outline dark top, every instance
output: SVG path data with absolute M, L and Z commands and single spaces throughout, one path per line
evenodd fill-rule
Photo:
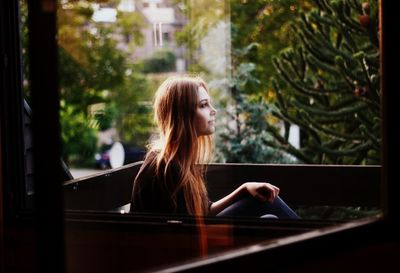
M 157 152 L 149 152 L 146 157 L 134 181 L 134 183 L 131 200 L 131 207 L 130 212 L 162 213 L 175 214 L 188 214 L 185 201 L 184 195 L 182 190 L 179 190 L 176 195 L 176 205 L 173 203 L 172 198 L 173 188 L 174 190 L 181 174 L 180 168 L 178 164 L 171 162 L 165 176 L 163 174 L 166 165 L 162 163 L 160 167 L 161 174 L 157 176 L 156 169 Z M 209 201 L 209 208 L 213 204 Z
M 164 177 L 163 172 L 165 165 L 160 165 L 161 174 L 157 176 L 156 169 L 156 152 L 149 152 L 146 156 L 145 160 L 140 169 L 134 181 L 134 185 L 131 200 L 131 207 L 130 211 L 137 212 L 162 213 L 177 213 L 188 214 L 185 203 L 183 192 L 179 190 L 176 196 L 176 207 L 171 199 L 173 189 L 178 181 L 180 174 L 180 169 L 178 164 L 170 164 L 165 177 Z

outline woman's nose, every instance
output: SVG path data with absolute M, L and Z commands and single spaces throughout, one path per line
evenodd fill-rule
M 212 106 L 211 107 L 211 115 L 215 116 L 217 114 L 217 110 Z

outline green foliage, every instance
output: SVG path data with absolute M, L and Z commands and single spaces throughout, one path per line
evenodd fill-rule
M 62 146 L 62 156 L 66 163 L 70 165 L 88 166 L 93 163 L 93 157 L 96 150 L 97 149 L 96 144 L 97 139 L 96 135 L 98 130 L 94 125 L 94 121 L 87 118 L 82 112 L 76 111 L 73 106 L 62 103 L 60 114 L 61 127 L 63 128 L 61 135 L 63 145 Z
M 112 100 L 118 110 L 115 120 L 115 126 L 120 135 L 121 141 L 132 146 L 139 147 L 145 147 L 153 129 L 151 103 L 152 95 L 150 83 L 144 75 L 136 72 L 134 72 L 126 78 L 124 84 L 119 87 L 112 98 Z
M 260 81 L 252 75 L 256 65 L 250 63 L 243 63 L 231 72 L 233 76 L 229 81 L 228 88 L 230 91 L 231 101 L 226 103 L 234 106 L 232 107 L 220 107 L 225 111 L 219 115 L 224 116 L 226 125 L 219 130 L 217 138 L 217 160 L 225 162 L 231 162 L 244 163 L 248 162 L 255 163 L 295 163 L 295 160 L 283 151 L 269 147 L 268 143 L 272 141 L 272 137 L 267 131 L 269 126 L 268 118 L 271 114 L 271 110 L 268 104 L 262 96 L 258 94 L 254 95 L 246 94 L 245 90 L 250 86 L 260 87 Z
M 21 47 L 22 71 L 22 75 L 23 79 L 22 84 L 24 97 L 30 105 L 31 99 L 30 87 L 29 70 L 29 63 L 28 40 L 28 16 L 27 5 L 26 1 L 20 0 L 20 29 Z
M 128 53 L 119 48 L 117 43 L 116 34 L 122 36 L 127 44 L 130 51 L 143 42 L 143 36 L 140 31 L 144 23 L 143 18 L 136 12 L 128 13 L 118 12 L 116 23 L 106 24 L 99 22 L 94 22 L 91 18 L 93 14 L 92 6 L 87 1 L 68 1 L 59 4 L 58 16 L 59 69 L 61 97 L 64 103 L 61 116 L 63 149 L 63 158 L 67 161 L 71 161 L 77 164 L 85 164 L 92 160 L 97 141 L 96 134 L 98 130 L 105 130 L 115 125 L 122 129 L 131 130 L 133 126 L 122 126 L 130 116 L 129 107 L 135 107 L 140 98 L 136 96 L 131 97 L 126 95 L 128 83 L 133 84 L 135 92 L 147 92 L 147 89 L 141 89 L 137 82 L 131 81 L 129 77 L 132 72 L 128 62 Z M 92 105 L 102 105 L 106 106 L 99 112 L 93 114 L 89 111 Z M 120 1 L 114 1 L 111 5 L 117 6 Z
M 217 139 L 217 160 L 224 162 L 247 163 L 296 163 L 296 160 L 283 151 L 269 147 L 268 144 L 272 139 L 271 135 L 267 133 L 265 128 L 269 123 L 265 120 L 270 111 L 264 100 L 260 97 L 258 102 L 249 101 L 248 98 L 243 98 L 241 104 L 235 109 L 236 117 L 232 116 L 235 125 L 231 127 L 227 126 L 220 130 Z
M 273 145 L 292 154 L 306 163 L 329 164 L 379 164 L 381 143 L 380 130 L 381 119 L 380 112 L 379 48 L 377 26 L 378 26 L 377 1 L 366 1 L 344 0 L 336 1 L 314 0 L 315 8 L 303 13 L 291 26 L 292 32 L 296 34 L 296 39 L 292 46 L 282 51 L 273 59 L 274 65 L 280 77 L 281 82 L 273 81 L 277 100 L 274 115 L 288 123 L 300 125 L 302 131 L 301 150 L 291 146 L 286 139 L 271 131 L 275 138 Z
M 270 63 L 270 55 L 285 44 L 290 38 L 285 30 L 288 21 L 297 14 L 290 10 L 287 1 L 277 3 L 270 1 L 231 1 L 230 6 L 232 53 L 232 76 L 229 87 L 234 106 L 229 115 L 234 122 L 235 126 L 226 129 L 226 132 L 221 134 L 221 138 L 226 146 L 219 145 L 225 149 L 224 154 L 228 157 L 226 161 L 237 162 L 274 163 L 295 163 L 296 161 L 285 152 L 271 147 L 268 145 L 273 139 L 266 129 L 274 126 L 275 120 L 270 120 L 272 108 L 268 105 L 271 98 L 268 95 L 268 79 L 274 72 Z M 295 6 L 297 1 L 288 1 Z
M 127 13 L 119 11 L 118 10 L 116 26 L 120 31 L 124 38 L 126 43 L 127 43 L 132 51 L 137 45 L 142 45 L 144 41 L 143 35 L 141 31 L 145 26 L 144 20 L 142 16 L 137 12 L 129 12 Z
M 115 103 L 111 102 L 105 106 L 103 110 L 99 111 L 94 114 L 94 117 L 96 120 L 100 131 L 104 131 L 111 128 L 114 124 L 114 122 L 118 114 L 118 111 L 116 106 Z
M 124 55 L 116 49 L 116 43 L 110 38 L 110 30 L 99 26 L 97 34 L 93 34 L 86 33 L 83 40 L 78 43 L 76 48 L 71 48 L 61 43 L 59 45 L 59 68 L 61 97 L 65 103 L 65 107 L 61 110 L 60 119 L 62 131 L 63 159 L 71 164 L 82 166 L 88 165 L 92 163 L 94 154 L 97 148 L 97 139 L 96 135 L 98 130 L 94 128 L 95 120 L 88 122 L 92 118 L 89 114 L 88 110 L 90 105 L 107 102 L 109 95 L 116 87 L 122 83 L 125 70 Z M 105 108 L 107 115 L 97 116 L 98 120 L 98 125 L 102 130 L 111 125 L 112 112 L 112 108 Z M 59 28 L 70 28 L 72 25 L 66 25 Z
M 176 57 L 173 52 L 172 52 L 168 50 L 162 50 L 154 53 L 152 57 L 143 60 L 143 72 L 146 73 L 154 73 L 167 72 L 174 71 L 175 69 Z
M 59 48 L 59 58 L 61 95 L 65 99 L 67 104 L 77 105 L 81 111 L 85 112 L 89 105 L 105 101 L 105 93 L 110 92 L 123 82 L 124 74 L 126 67 L 124 54 L 116 49 L 116 43 L 109 36 L 109 30 L 105 29 L 99 29 L 99 35 L 92 36 L 90 40 L 90 44 L 81 49 L 86 53 L 84 59 L 75 59 L 71 52 L 66 51 L 62 44 Z
M 230 6 L 232 57 L 232 65 L 236 67 L 243 63 L 251 63 L 255 66 L 252 75 L 260 81 L 262 88 L 259 86 L 247 86 L 246 93 L 261 94 L 271 87 L 269 77 L 277 75 L 270 57 L 288 45 L 293 39 L 293 33 L 289 30 L 290 23 L 298 17 L 301 9 L 306 10 L 310 8 L 309 1 L 300 0 L 291 0 L 273 1 L 269 0 L 241 1 L 236 1 L 232 0 Z

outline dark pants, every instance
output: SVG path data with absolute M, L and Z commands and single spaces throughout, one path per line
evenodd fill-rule
M 301 219 L 279 196 L 272 203 L 266 202 L 262 202 L 254 198 L 248 197 L 250 198 L 244 198 L 232 204 L 219 213 L 218 212 L 217 216 L 228 217 L 233 217 L 237 216 L 248 217 L 275 218 L 288 219 Z

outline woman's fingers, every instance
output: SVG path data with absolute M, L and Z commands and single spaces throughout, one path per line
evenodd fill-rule
M 280 190 L 278 187 L 274 186 L 273 186 L 275 194 L 275 196 L 274 201 L 276 197 L 278 197 Z
M 277 187 L 269 183 L 264 183 L 263 187 L 264 186 L 267 190 L 268 189 L 270 194 L 269 195 L 268 201 L 272 203 L 279 194 L 280 189 Z
M 257 199 L 264 202 L 268 202 L 267 201 L 272 203 L 279 194 L 280 190 L 279 188 L 269 183 L 265 182 L 246 182 L 246 187 L 249 193 Z
M 253 196 L 260 201 L 265 202 L 269 201 L 268 198 L 269 200 L 268 196 L 264 195 L 265 194 L 261 194 L 257 192 L 255 192 L 257 193 Z
M 275 199 L 277 195 L 277 192 L 275 188 L 271 187 L 270 188 L 270 197 L 268 201 L 272 203 Z
M 279 188 L 271 184 L 267 183 L 257 183 L 257 182 L 253 184 L 253 185 L 255 189 L 253 196 L 257 198 L 259 200 L 264 201 L 273 202 L 278 195 L 279 193 Z

